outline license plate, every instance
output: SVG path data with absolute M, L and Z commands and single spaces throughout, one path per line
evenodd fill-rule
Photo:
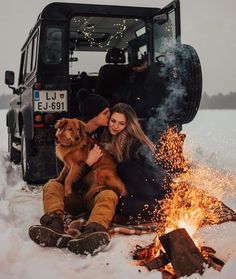
M 34 111 L 38 111 L 45 112 L 45 111 L 56 112 L 66 111 L 68 110 L 67 103 L 67 91 L 62 91 L 56 90 L 58 91 L 34 91 Z

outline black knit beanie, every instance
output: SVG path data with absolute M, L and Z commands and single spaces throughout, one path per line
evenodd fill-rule
M 109 104 L 107 100 L 103 97 L 99 95 L 94 94 L 90 94 L 86 89 L 80 89 L 77 95 L 79 104 L 79 109 L 81 113 L 81 118 L 86 122 L 92 119 L 98 115 L 100 113 L 107 107 L 109 107 Z

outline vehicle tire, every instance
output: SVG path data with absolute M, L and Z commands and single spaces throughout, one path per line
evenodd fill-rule
M 23 180 L 27 182 L 27 183 L 31 183 L 33 182 L 31 178 L 31 169 L 29 161 L 30 157 L 30 149 L 29 140 L 26 139 L 25 134 L 24 128 L 23 126 L 21 137 L 21 160 L 22 172 L 22 176 Z
M 183 90 L 183 96 L 180 102 L 177 102 L 177 106 L 176 111 L 177 113 L 176 118 L 180 124 L 186 124 L 191 122 L 194 118 L 199 108 L 200 103 L 202 94 L 202 74 L 200 61 L 198 55 L 196 51 L 192 46 L 183 44 L 174 49 L 174 65 L 174 79 L 172 76 L 172 85 L 179 82 L 180 90 Z M 173 73 L 173 67 L 172 70 Z
M 188 45 L 183 44 L 168 49 L 161 55 L 156 58 L 156 63 L 151 64 L 146 74 L 144 88 L 140 87 L 142 92 L 140 96 L 137 89 L 133 94 L 133 98 L 129 103 L 135 110 L 139 118 L 147 117 L 150 118 L 152 123 L 148 129 L 151 130 L 160 131 L 171 125 L 171 126 L 175 125 L 179 126 L 191 122 L 194 118 L 198 110 L 200 104 L 202 93 L 202 75 L 200 61 L 198 56 L 194 48 Z
M 10 132 L 9 130 L 8 133 L 8 150 L 10 161 L 14 163 L 15 164 L 19 164 L 21 161 L 21 152 L 17 150 L 13 147 L 13 144 L 14 140 L 13 142 L 14 137 L 13 136 Z

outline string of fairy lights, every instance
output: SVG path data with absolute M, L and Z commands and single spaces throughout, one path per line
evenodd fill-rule
M 118 19 L 121 21 L 118 23 L 113 23 L 113 27 L 112 29 L 116 30 L 114 34 L 109 34 L 108 38 L 103 42 L 98 42 L 96 36 L 98 32 L 94 23 L 90 23 L 89 18 L 85 17 L 74 17 L 72 20 L 75 25 L 79 27 L 77 27 L 77 32 L 83 34 L 84 38 L 85 39 L 89 42 L 91 47 L 96 46 L 100 48 L 106 48 L 110 46 L 113 40 L 121 39 L 124 35 L 127 29 L 127 21 L 133 20 L 138 21 L 140 20 L 136 19 Z M 165 32 L 166 36 L 170 37 L 174 36 L 173 32 L 175 31 L 172 17 L 171 20 L 166 23 L 164 27 Z M 110 28 L 112 27 L 111 25 Z
M 77 30 L 77 32 L 79 32 L 83 34 L 85 39 L 89 42 L 91 47 L 93 46 L 97 46 L 100 48 L 105 48 L 110 46 L 112 41 L 116 39 L 119 39 L 123 37 L 125 32 L 127 29 L 127 19 L 121 19 L 120 23 L 113 23 L 113 26 L 116 31 L 114 34 L 110 34 L 110 35 L 106 41 L 101 43 L 96 41 L 95 35 L 97 31 L 95 25 L 96 24 L 91 24 L 88 19 L 89 18 L 84 17 L 82 18 L 75 17 L 72 22 L 80 26 Z M 138 18 L 133 20 L 138 21 Z

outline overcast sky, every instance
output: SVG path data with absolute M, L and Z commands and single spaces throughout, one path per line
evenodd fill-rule
M 236 30 L 236 0 L 180 0 L 181 4 L 181 20 L 182 42 L 193 46 L 197 51 L 201 61 L 203 74 L 203 91 L 206 91 L 210 96 L 221 92 L 226 95 L 231 91 L 236 92 L 236 38 L 235 34 Z M 18 77 L 20 58 L 20 50 L 30 30 L 33 26 L 39 14 L 45 5 L 54 1 L 42 0 L 2 0 L 0 6 L 0 32 L 1 36 L 0 59 L 0 94 L 7 94 L 12 92 L 4 83 L 4 76 L 5 70 L 13 70 Z M 58 0 L 54 2 L 74 2 L 104 4 L 147 6 L 155 6 L 160 7 L 163 3 L 167 3 L 170 1 L 162 0 L 100 0 L 62 1 Z

